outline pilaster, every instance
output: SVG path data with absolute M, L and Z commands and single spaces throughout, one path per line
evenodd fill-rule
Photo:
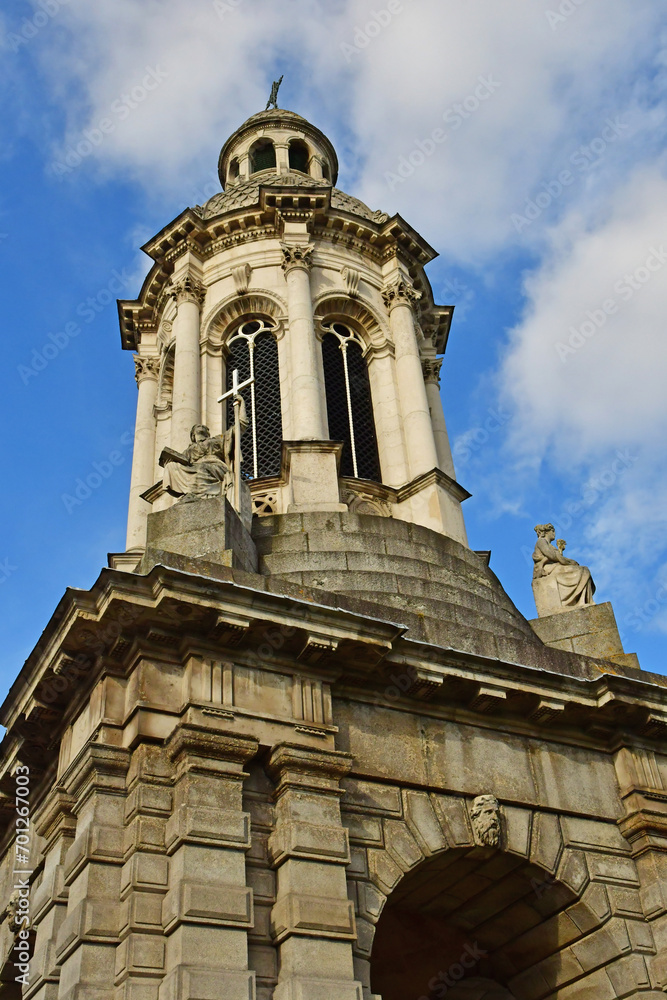
M 60 789 L 56 788 L 36 827 L 37 834 L 44 838 L 44 865 L 41 880 L 33 892 L 31 904 L 33 927 L 36 933 L 31 969 L 30 985 L 23 995 L 38 1000 L 57 1000 L 60 969 L 56 957 L 56 945 L 58 933 L 67 913 L 67 899 L 69 890 L 65 885 L 65 858 L 75 836 L 76 820 L 72 812 L 72 800 Z
M 422 359 L 422 368 L 435 442 L 439 468 L 454 480 L 455 472 L 445 419 L 440 389 L 440 374 L 443 360 L 439 358 Z
M 64 881 L 69 891 L 66 917 L 59 929 L 56 947 L 57 959 L 61 966 L 58 1000 L 114 1000 L 114 975 L 115 955 L 120 927 L 120 893 L 124 848 L 123 816 L 125 803 L 125 782 L 130 756 L 129 750 L 90 742 L 82 750 L 62 779 L 62 787 L 73 800 L 72 812 L 77 816 L 76 836 L 65 857 Z
M 247 886 L 245 856 L 250 847 L 250 821 L 242 806 L 243 781 L 248 777 L 242 766 L 257 753 L 258 743 L 253 738 L 235 736 L 194 725 L 181 725 L 169 740 L 166 751 L 175 769 L 174 811 L 166 826 L 166 846 L 170 861 L 169 889 L 162 906 L 162 925 L 167 936 L 165 978 L 160 987 L 159 1000 L 245 1000 L 255 1000 L 254 974 L 248 968 L 248 931 L 253 925 L 252 890 Z
M 268 769 L 276 781 L 276 828 L 269 841 L 269 853 L 277 874 L 276 901 L 271 917 L 272 934 L 280 949 L 280 974 L 273 1000 L 361 1000 L 361 985 L 354 977 L 352 946 L 356 933 L 353 906 L 347 897 L 346 870 L 350 858 L 347 832 L 342 825 L 340 809 L 340 780 L 351 770 L 351 756 L 341 752 L 309 749 L 282 743 L 274 748 Z
M 128 794 L 125 806 L 125 861 L 121 873 L 120 942 L 116 950 L 115 967 L 116 1000 L 157 1000 L 160 984 L 164 976 L 165 944 L 162 922 L 162 904 L 169 885 L 169 860 L 166 855 L 165 830 L 172 804 L 171 767 L 161 747 L 143 744 L 134 751 L 128 777 Z

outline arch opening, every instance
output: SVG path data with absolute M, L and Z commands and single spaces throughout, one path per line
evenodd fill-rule
M 251 174 L 276 167 L 276 153 L 274 145 L 272 141 L 267 139 L 263 139 L 254 144 L 250 151 L 250 170 Z
M 234 369 L 238 370 L 239 383 L 254 378 L 254 383 L 241 392 L 245 403 L 248 423 L 241 440 L 242 456 L 241 472 L 245 479 L 254 479 L 276 475 L 280 472 L 282 441 L 282 423 L 278 352 L 273 324 L 263 316 L 243 322 L 227 341 L 228 351 L 226 371 L 227 390 L 231 389 Z M 227 426 L 231 425 L 234 418 L 232 398 L 227 402 Z
M 331 440 L 342 441 L 344 446 L 341 461 L 341 476 L 381 481 L 377 441 L 367 366 L 363 354 L 363 346 L 355 333 L 350 327 L 338 322 L 326 324 L 322 344 L 329 435 Z
M 290 170 L 294 170 L 308 174 L 309 170 L 310 152 L 305 142 L 299 139 L 296 139 L 290 142 L 288 153 Z
M 543 962 L 549 964 L 552 976 L 568 978 L 570 960 L 562 955 L 567 945 L 585 934 L 563 913 L 579 899 L 573 890 L 521 857 L 492 848 L 452 849 L 426 860 L 404 876 L 388 898 L 376 928 L 370 963 L 371 992 L 385 1000 L 442 1000 L 534 1000 Z M 569 939 L 563 937 L 563 923 L 570 929 Z

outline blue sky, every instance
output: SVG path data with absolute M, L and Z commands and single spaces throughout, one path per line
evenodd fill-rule
M 217 154 L 225 139 L 245 118 L 264 107 L 272 79 L 285 73 L 280 104 L 308 117 L 331 137 L 341 160 L 339 187 L 390 213 L 400 212 L 442 255 L 427 269 L 439 302 L 457 305 L 443 376 L 443 394 L 459 481 L 474 494 L 464 507 L 472 547 L 492 550 L 492 567 L 524 615 L 533 617 L 530 556 L 536 523 L 552 520 L 568 543 L 567 554 L 592 567 L 600 601 L 612 600 L 627 650 L 638 652 L 643 668 L 667 673 L 667 484 L 666 441 L 667 189 L 665 146 L 667 35 L 655 0 L 445 0 L 332 0 L 95 0 L 8 1 L 0 17 L 2 117 L 1 125 L 0 260 L 4 281 L 3 450 L 6 468 L 0 558 L 0 636 L 5 653 L 0 686 L 6 690 L 67 587 L 91 587 L 110 552 L 123 550 L 136 390 L 131 355 L 120 350 L 115 298 L 136 296 L 149 263 L 137 248 L 182 210 L 215 194 Z M 94 490 L 79 484 L 93 474 Z

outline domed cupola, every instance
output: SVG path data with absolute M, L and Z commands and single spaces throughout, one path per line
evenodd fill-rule
M 332 144 L 320 130 L 296 113 L 281 109 L 272 109 L 252 115 L 225 143 L 220 153 L 218 171 L 223 190 L 258 175 L 297 173 L 335 184 L 338 172 L 338 160 Z

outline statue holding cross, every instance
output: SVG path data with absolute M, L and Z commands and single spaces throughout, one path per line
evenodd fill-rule
M 277 102 L 278 92 L 284 76 L 282 74 L 279 80 L 273 82 L 270 97 L 265 110 L 268 110 L 272 107 L 278 111 L 278 106 Z
M 183 453 L 170 448 L 164 448 L 160 458 L 160 465 L 164 468 L 163 485 L 171 495 L 179 497 L 182 503 L 208 498 L 226 496 L 241 515 L 241 466 L 242 462 L 241 437 L 248 424 L 245 403 L 240 391 L 254 383 L 254 377 L 239 385 L 237 369 L 232 377 L 232 389 L 219 398 L 218 403 L 232 396 L 234 409 L 234 422 L 222 435 L 211 436 L 208 426 L 197 424 L 193 426 L 190 434 L 191 443 Z

